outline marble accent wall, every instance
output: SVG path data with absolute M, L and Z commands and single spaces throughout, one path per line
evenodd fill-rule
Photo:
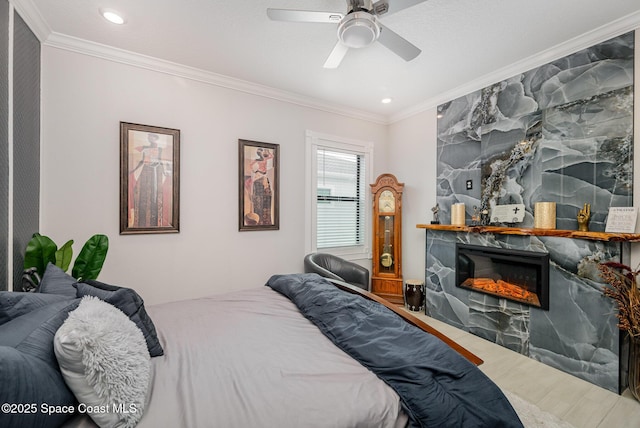
M 493 204 L 524 203 L 527 211 L 522 227 L 532 227 L 534 202 L 548 201 L 557 202 L 557 228 L 562 229 L 577 229 L 576 215 L 584 203 L 590 203 L 592 209 L 591 230 L 603 231 L 609 206 L 632 206 L 633 88 L 634 34 L 629 33 L 438 106 L 437 193 L 442 222 L 450 222 L 450 205 L 464 201 L 469 218 L 473 206 L 489 206 Z M 472 180 L 473 190 L 466 190 L 466 180 Z
M 576 215 L 585 202 L 591 204 L 590 230 L 604 231 L 609 206 L 632 206 L 633 96 L 634 33 L 628 33 L 454 100 L 438 107 L 437 196 L 443 224 L 449 222 L 451 204 L 465 202 L 468 222 L 474 206 L 487 209 L 496 204 L 523 203 L 527 213 L 521 227 L 533 227 L 533 208 L 538 201 L 557 202 L 557 229 L 577 229 Z M 594 263 L 603 260 L 619 260 L 629 253 L 626 245 L 563 238 L 490 235 L 428 231 L 426 272 L 427 312 L 432 316 L 615 392 L 623 387 L 620 375 L 625 369 L 620 363 L 621 346 L 613 302 L 602 295 L 602 285 Z M 546 311 L 455 287 L 455 242 L 550 253 L 550 310 Z M 474 188 L 467 190 L 467 180 L 472 182 Z

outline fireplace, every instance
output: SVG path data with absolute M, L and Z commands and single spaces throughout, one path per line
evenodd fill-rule
M 456 243 L 456 286 L 487 294 L 547 310 L 549 309 L 549 255 L 545 253 L 482 246 Z

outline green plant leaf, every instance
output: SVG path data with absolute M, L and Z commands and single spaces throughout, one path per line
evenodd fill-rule
M 77 279 L 96 279 L 100 272 L 105 261 L 109 244 L 107 235 L 97 234 L 88 239 L 82 248 L 75 261 L 72 271 L 72 276 Z
M 57 246 L 49 237 L 34 233 L 25 250 L 24 265 L 24 269 L 35 267 L 40 277 L 43 276 L 46 266 L 50 262 L 55 264 L 56 260 L 55 254 L 57 250 Z
M 69 240 L 63 245 L 55 252 L 55 262 L 56 266 L 60 267 L 63 271 L 67 271 L 70 265 L 72 258 L 73 253 L 72 246 L 74 242 L 73 240 Z

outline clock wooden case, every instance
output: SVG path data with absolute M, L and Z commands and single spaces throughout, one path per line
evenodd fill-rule
M 401 222 L 403 183 L 399 183 L 395 176 L 391 174 L 381 174 L 371 186 L 371 190 L 373 194 L 373 245 L 372 278 L 371 290 L 375 294 L 393 303 L 404 304 L 402 290 L 403 284 L 401 264 Z

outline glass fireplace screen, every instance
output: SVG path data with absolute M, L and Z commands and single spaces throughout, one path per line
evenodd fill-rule
M 456 285 L 460 287 L 506 299 L 547 310 L 549 306 L 549 255 L 545 253 L 463 244 L 456 244 Z

